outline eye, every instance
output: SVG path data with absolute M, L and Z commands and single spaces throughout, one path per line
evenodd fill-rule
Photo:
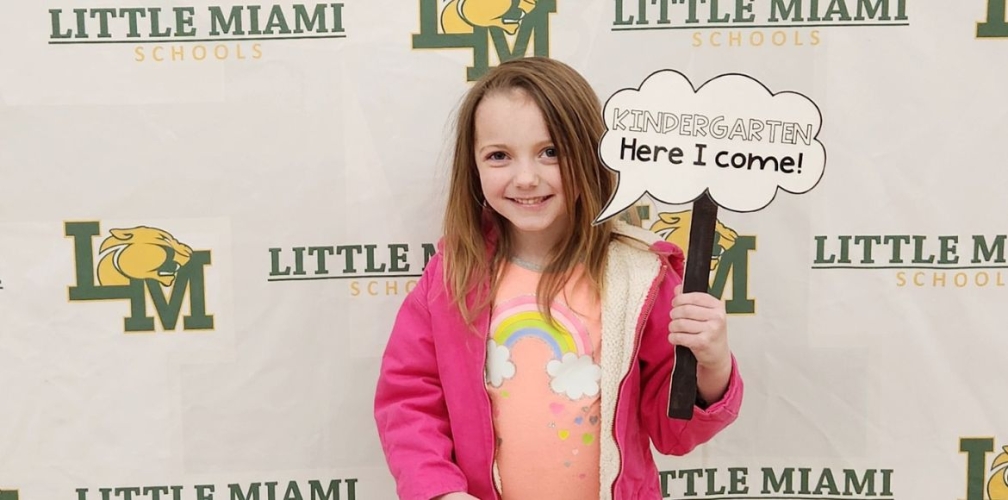
M 486 156 L 487 160 L 496 161 L 502 161 L 507 159 L 507 155 L 501 151 L 495 151 L 490 153 Z
M 543 155 L 547 157 L 554 158 L 558 157 L 558 153 L 555 147 L 550 146 L 550 147 L 545 148 L 543 151 Z

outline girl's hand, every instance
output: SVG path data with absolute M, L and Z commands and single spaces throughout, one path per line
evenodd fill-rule
M 668 341 L 674 345 L 681 345 L 691 350 L 697 359 L 697 377 L 698 391 L 703 400 L 712 403 L 720 399 L 726 390 L 731 373 L 732 362 L 727 337 L 726 311 L 724 302 L 706 293 L 682 293 L 682 285 L 677 286 L 671 308 Z
M 676 287 L 676 295 L 672 302 L 671 321 L 669 328 L 669 342 L 675 345 L 681 345 L 690 349 L 697 359 L 698 365 L 707 368 L 717 368 L 731 362 L 727 336 L 726 310 L 724 302 L 706 293 L 682 293 L 682 285 Z

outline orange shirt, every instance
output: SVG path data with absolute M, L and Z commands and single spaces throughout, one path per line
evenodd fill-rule
M 503 272 L 494 304 L 487 347 L 486 382 L 491 401 L 497 442 L 496 455 L 504 500 L 550 499 L 554 500 L 599 498 L 600 369 L 601 323 L 599 299 L 578 270 L 550 307 L 556 325 L 549 325 L 538 311 L 535 292 L 541 274 L 508 263 Z

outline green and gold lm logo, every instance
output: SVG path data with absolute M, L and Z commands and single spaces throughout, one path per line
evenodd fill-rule
M 439 6 L 439 0 L 420 0 L 420 34 L 413 34 L 413 49 L 471 49 L 473 54 L 473 65 L 467 69 L 467 81 L 476 81 L 491 68 L 491 43 L 500 62 L 526 57 L 531 47 L 534 56 L 549 57 L 549 15 L 556 12 L 556 0 L 451 0 Z
M 994 457 L 993 461 L 988 469 L 987 464 L 987 455 L 995 450 L 993 438 L 961 438 L 960 443 L 960 452 L 965 453 L 967 457 L 967 495 L 965 500 L 1008 500 L 1008 446 L 1003 446 Z
M 720 220 L 716 222 L 714 242 L 711 261 L 711 282 L 708 290 L 710 294 L 725 300 L 727 314 L 755 314 L 755 300 L 748 296 L 748 258 L 750 252 L 756 250 L 756 237 L 749 235 L 739 235 L 736 231 L 725 225 Z M 658 212 L 656 220 L 650 225 L 650 230 L 669 242 L 676 244 L 688 255 L 690 229 L 692 218 L 692 210 L 675 212 Z M 646 219 L 646 210 L 640 215 Z M 730 295 L 725 297 L 730 287 Z
M 110 235 L 102 241 L 98 250 L 100 258 L 96 267 L 93 238 L 101 234 L 99 222 L 65 222 L 65 234 L 74 241 L 76 284 L 69 287 L 69 301 L 109 300 L 130 300 L 130 314 L 124 321 L 124 331 L 129 332 L 147 332 L 155 330 L 154 317 L 147 314 L 148 296 L 164 330 L 175 330 L 187 293 L 189 300 L 189 314 L 183 317 L 183 330 L 212 330 L 214 326 L 213 316 L 207 314 L 204 267 L 211 263 L 211 255 L 209 250 L 194 250 L 164 230 L 143 226 L 110 230 Z

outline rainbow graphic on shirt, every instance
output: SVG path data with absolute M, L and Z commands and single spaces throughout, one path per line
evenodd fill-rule
M 549 387 L 554 393 L 566 395 L 571 401 L 598 394 L 600 387 L 601 369 L 595 362 L 593 354 L 594 349 L 588 329 L 567 307 L 555 302 L 551 308 L 554 324 L 548 323 L 538 310 L 535 297 L 526 295 L 504 302 L 496 307 L 490 327 L 487 349 L 486 367 L 487 383 L 494 387 L 501 387 L 504 382 L 514 377 L 518 368 L 511 357 L 511 350 L 520 341 L 529 340 L 541 342 L 551 350 L 552 358 L 542 368 L 550 377 Z
M 587 329 L 570 310 L 558 303 L 551 304 L 551 310 L 555 324 L 549 324 L 539 311 L 534 296 L 521 296 L 499 305 L 490 327 L 490 336 L 498 345 L 510 348 L 519 341 L 528 338 L 540 339 L 551 348 L 555 359 L 560 360 L 567 352 L 581 356 L 593 354 L 593 347 Z

